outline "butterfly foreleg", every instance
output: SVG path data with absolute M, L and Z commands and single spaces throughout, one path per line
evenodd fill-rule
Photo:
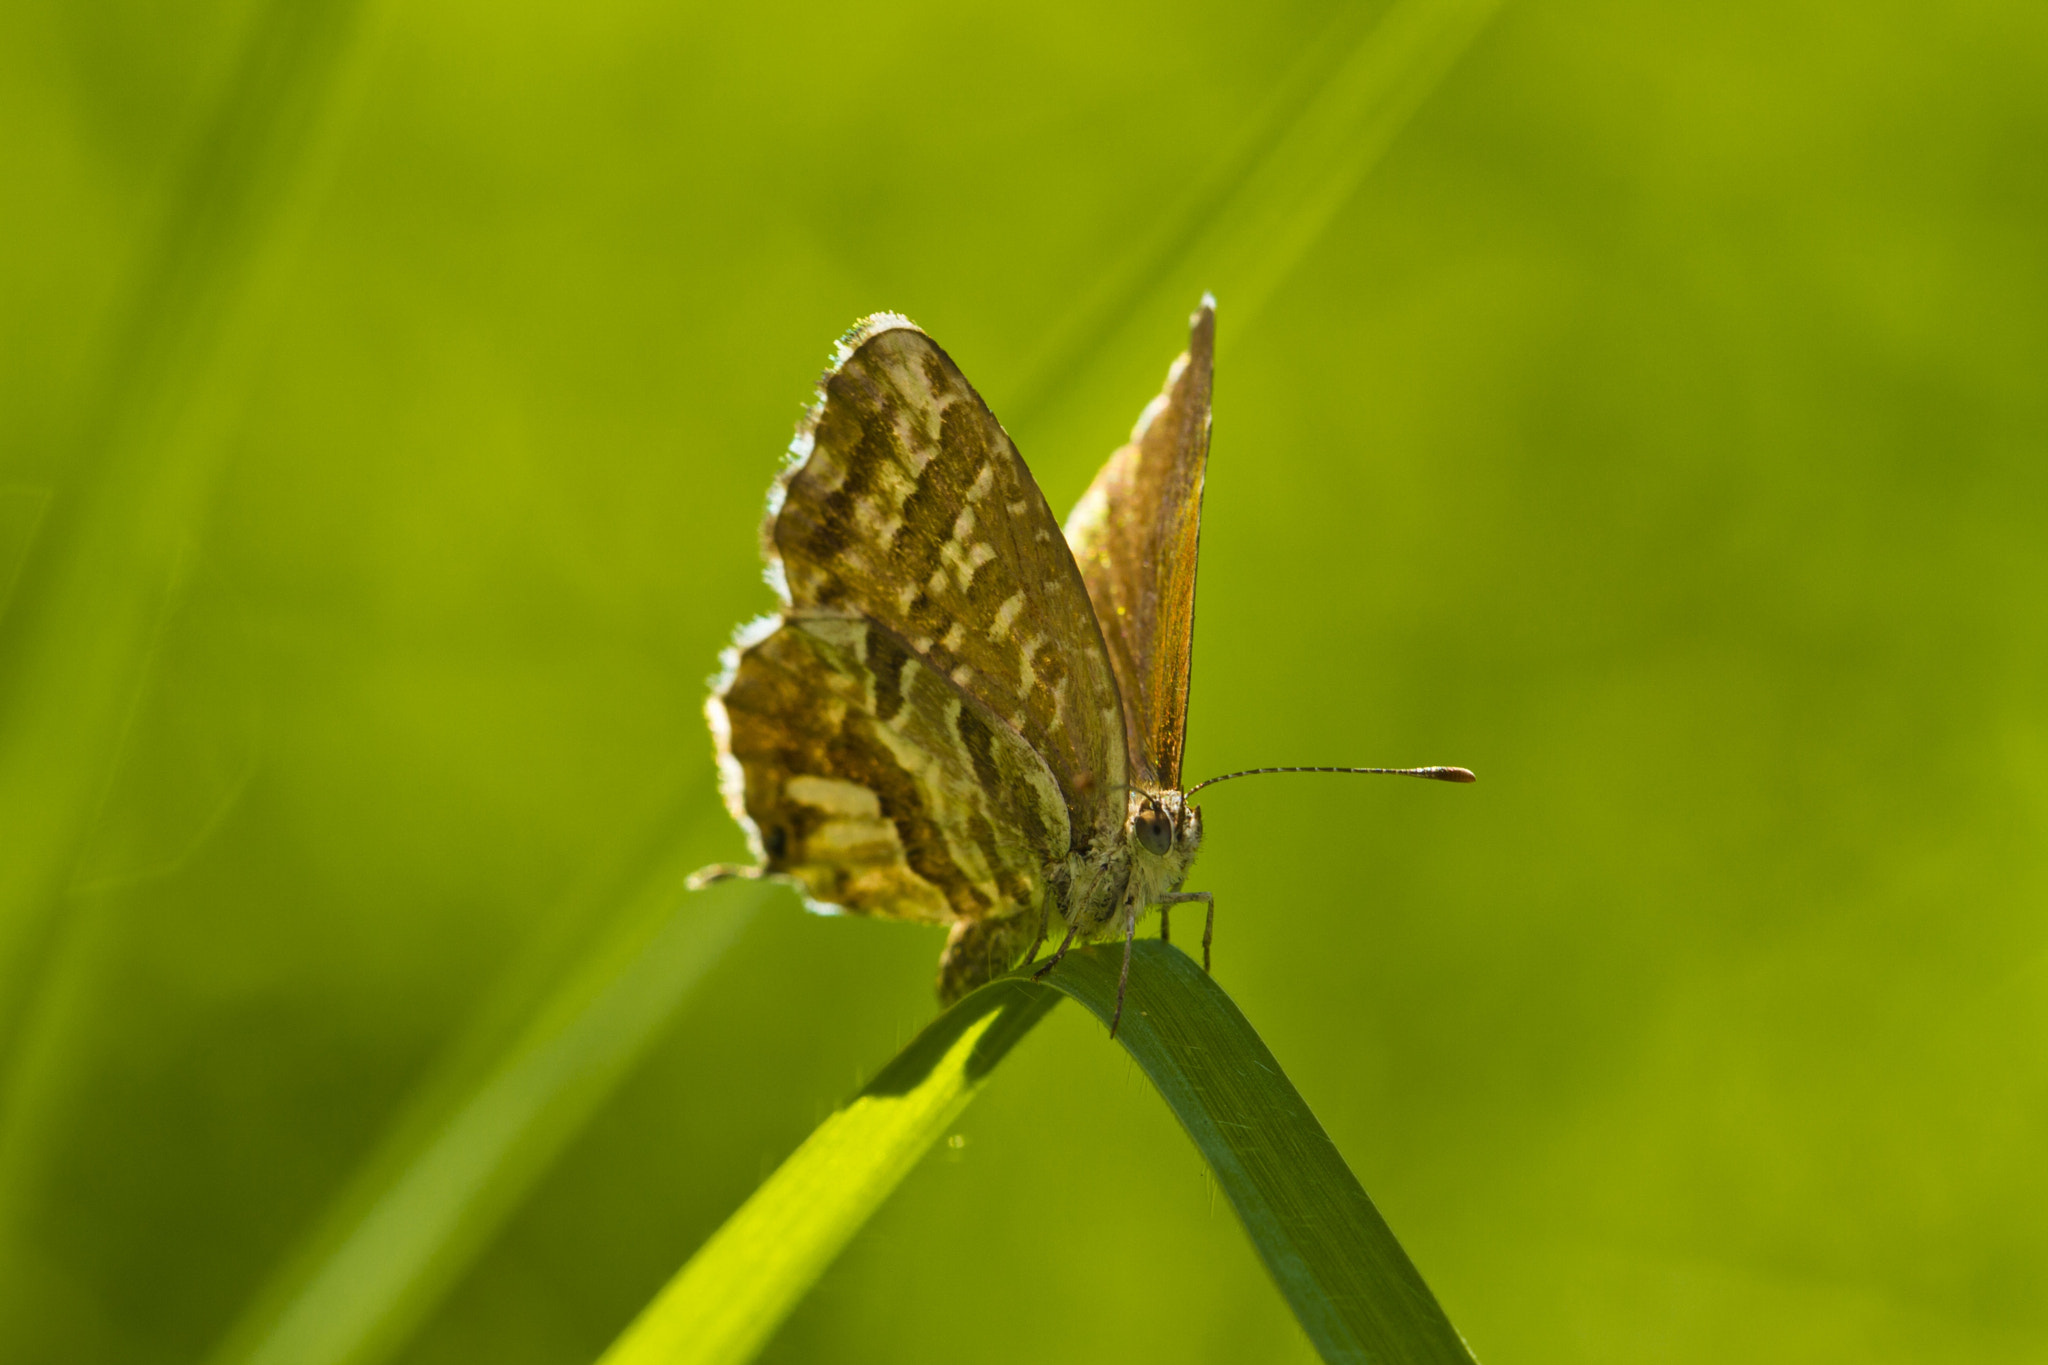
M 1069 926 L 1067 933 L 1051 958 L 1031 975 L 1033 980 L 1040 980 L 1052 971 L 1063 959 L 1075 938 L 1079 923 L 1074 923 Z
M 1162 940 L 1167 939 L 1165 924 L 1169 906 L 1176 903 L 1201 902 L 1205 904 L 1206 914 L 1202 943 L 1203 951 L 1203 966 L 1206 973 L 1210 970 L 1211 944 L 1213 936 L 1214 910 L 1213 894 L 1206 892 L 1168 893 L 1160 898 L 1160 911 L 1162 919 Z
M 1039 950 L 1048 936 L 1049 918 L 1051 896 L 1049 892 L 1041 898 L 1040 913 L 1036 932 L 1022 966 L 1028 967 L 1035 961 Z
M 1115 1037 L 1119 1026 L 1130 970 L 1133 943 L 1135 934 L 1136 921 L 1134 916 L 1127 924 L 1126 940 L 1119 980 L 1116 1002 L 1109 1031 L 1111 1038 Z
M 755 880 L 764 879 L 768 874 L 764 868 L 722 863 L 710 865 L 690 874 L 685 880 L 685 890 L 696 891 L 724 881 L 739 879 Z

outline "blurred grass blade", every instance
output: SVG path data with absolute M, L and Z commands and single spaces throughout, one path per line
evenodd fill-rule
M 1166 943 L 1138 942 L 1118 1038 L 1161 1093 L 1207 1161 L 1282 1293 L 1324 1360 L 1334 1362 L 1430 1362 L 1471 1365 L 1472 1357 L 1405 1252 L 1277 1062 L 1225 992 L 1187 956 Z M 1048 982 L 1073 997 L 1107 1025 L 1114 1007 L 1122 946 L 1110 945 L 1072 953 Z
M 1119 1039 L 1159 1090 L 1207 1161 L 1308 1337 L 1326 1361 L 1472 1365 L 1472 1357 L 1377 1210 L 1261 1040 L 1215 981 L 1170 945 L 1149 941 L 1137 945 Z M 1011 976 L 984 988 L 943 1014 L 849 1105 L 829 1118 L 707 1243 L 603 1356 L 600 1365 L 742 1365 L 762 1347 L 805 1291 L 964 1107 L 991 1068 L 1064 992 L 1106 1022 L 1114 1009 L 1121 945 L 1074 952 L 1044 986 Z
M 1255 316 L 1324 231 L 1395 138 L 1489 20 L 1499 0 L 1399 0 L 1373 28 L 1291 130 L 1243 184 L 1193 254 L 1231 310 L 1238 332 Z
M 619 925 L 560 987 L 501 1061 L 421 1140 L 403 1144 L 404 1160 L 381 1163 L 282 1282 L 262 1297 L 212 1356 L 217 1365 L 359 1365 L 386 1358 L 402 1344 L 661 1030 L 693 987 L 720 958 L 765 894 L 761 884 L 735 883 L 690 896 L 681 887 L 700 850 L 672 848 L 642 880 Z
M 601 1365 L 709 1365 L 750 1360 L 847 1242 L 968 1104 L 994 1066 L 1060 999 L 1057 993 L 1024 981 L 1003 979 L 970 994 L 923 1031 L 854 1100 L 831 1116 L 708 1241 L 604 1354 Z
M 1356 4 L 1340 7 L 1323 28 L 1305 42 L 1287 72 L 1231 139 L 1216 149 L 1196 179 L 1170 201 L 1135 242 L 1108 263 L 1039 342 L 1025 362 L 1016 397 L 1004 404 L 1005 415 L 1021 423 L 1031 421 L 1047 402 L 1066 392 L 1103 340 L 1169 293 L 1185 293 L 1192 259 L 1262 163 L 1273 155 L 1346 58 L 1369 35 L 1375 18 L 1369 5 Z
M 49 500 L 48 489 L 15 485 L 0 488 L 0 623 L 4 623 L 15 585 Z
M 160 229 L 138 265 L 136 281 L 107 335 L 94 378 L 84 386 L 64 474 L 21 571 L 0 643 L 0 872 L 0 1058 L 12 1058 L 39 961 L 51 942 L 51 917 L 105 784 L 179 555 L 194 535 L 223 453 L 241 376 L 256 352 L 262 309 L 325 177 L 344 111 L 360 84 L 372 0 L 274 0 L 254 15 L 243 59 L 169 198 Z M 0 1103 L 11 1108 L 13 1077 Z
M 1219 152 L 1208 170 L 1127 256 L 1115 265 L 1041 345 L 1015 401 L 1004 405 L 1017 423 L 1029 423 L 1050 402 L 1065 400 L 1103 368 L 1093 359 L 1129 328 L 1167 337 L 1204 290 L 1215 291 L 1228 318 L 1225 340 L 1241 333 L 1306 254 L 1412 116 L 1485 26 L 1501 0 L 1401 0 L 1359 32 L 1361 7 L 1342 12 L 1305 50 L 1246 131 Z M 1343 54 L 1333 65 L 1329 50 Z

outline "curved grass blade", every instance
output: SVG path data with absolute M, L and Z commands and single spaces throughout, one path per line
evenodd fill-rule
M 1008 977 L 973 992 L 930 1024 L 853 1101 L 830 1116 L 708 1241 L 603 1355 L 600 1365 L 709 1365 L 750 1360 L 838 1253 L 965 1108 L 996 1063 L 1059 1001 L 1059 993 Z
M 1380 1214 L 1280 1066 L 1227 994 L 1185 954 L 1163 942 L 1137 942 L 1118 1038 L 1160 1092 L 1207 1161 L 1283 1295 L 1323 1359 L 1332 1362 L 1421 1362 L 1472 1365 L 1472 1356 Z M 1071 953 L 1047 983 L 1072 996 L 1107 1026 L 1115 1007 L 1121 944 Z
M 1270 1052 L 1221 988 L 1186 956 L 1165 943 L 1137 943 L 1119 1037 L 1198 1146 L 1310 1340 L 1327 1362 L 1416 1365 L 1472 1365 L 1472 1357 L 1402 1248 Z M 942 1015 L 851 1103 L 828 1119 L 700 1250 L 603 1356 L 599 1365 L 738 1365 L 752 1358 L 840 1250 L 972 1098 L 990 1069 L 1065 993 L 1107 1023 L 1115 1006 L 1121 945 L 1072 952 L 1043 986 L 1014 975 L 984 987 Z

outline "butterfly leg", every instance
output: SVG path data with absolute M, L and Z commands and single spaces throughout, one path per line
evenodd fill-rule
M 1026 958 L 1021 965 L 1027 967 L 1033 963 L 1047 936 L 1049 922 L 1050 894 L 1041 899 L 1041 909 L 1036 934 Z
M 1116 1002 L 1110 1027 L 1110 1037 L 1115 1038 L 1119 1026 L 1130 969 L 1132 950 L 1137 919 L 1133 916 L 1127 928 L 1125 950 L 1123 957 Z
M 1205 925 L 1203 939 L 1203 961 L 1205 974 L 1211 974 L 1211 944 L 1213 936 L 1214 912 L 1213 894 L 1203 893 L 1205 902 Z
M 1161 898 L 1162 924 L 1168 906 L 1176 903 L 1201 902 L 1205 904 L 1207 912 L 1202 943 L 1203 949 L 1203 965 L 1206 973 L 1210 970 L 1210 953 L 1214 920 L 1214 902 L 1212 893 L 1204 892 L 1188 893 L 1169 893 Z M 1161 939 L 1165 938 L 1164 927 Z
M 1159 907 L 1161 926 L 1160 939 L 1161 943 L 1170 942 L 1170 904 L 1162 903 Z
M 696 891 L 720 882 L 737 879 L 758 880 L 766 877 L 766 870 L 762 868 L 730 864 L 712 864 L 689 875 L 685 881 L 685 890 Z
M 1078 924 L 1070 925 L 1067 933 L 1051 958 L 1031 976 L 1033 980 L 1042 979 L 1056 967 L 1064 957 L 1076 935 Z

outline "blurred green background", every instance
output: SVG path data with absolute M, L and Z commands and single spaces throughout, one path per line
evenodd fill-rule
M 1218 896 L 1217 965 L 1484 1361 L 1975 1360 L 2048 1356 L 2048 691 L 2048 12 L 2035 4 L 1377 5 L 523 5 L 16 0 L 0 17 L 0 1354 L 10 1361 L 587 1361 L 769 1169 L 932 1013 L 933 932 L 803 915 L 792 896 L 729 887 L 678 906 L 677 873 L 743 848 L 714 796 L 702 687 L 733 624 L 769 607 L 754 548 L 761 498 L 832 338 L 866 311 L 909 312 L 962 363 L 1064 510 L 1155 389 L 1201 288 L 1219 292 L 1221 344 L 1188 763 L 1192 777 L 1254 763 L 1467 763 L 1474 789 L 1289 777 L 1216 789 L 1195 884 Z M 1068 1008 L 1039 1029 L 769 1348 L 773 1361 L 1306 1361 L 1310 1352 L 1162 1104 L 1095 1025 Z M 346 1245 L 374 1269 L 410 1236 L 434 1250 L 371 1331 L 308 1290 Z M 519 1069 L 558 1025 L 584 1029 L 554 1083 Z M 642 982 L 633 1008 L 579 1015 L 619 979 Z M 371 1206 L 392 1210 L 385 1243 L 348 1241 Z M 342 1332 L 325 1357 L 276 1325 Z M 494 1078 L 532 1103 L 476 1103 Z

